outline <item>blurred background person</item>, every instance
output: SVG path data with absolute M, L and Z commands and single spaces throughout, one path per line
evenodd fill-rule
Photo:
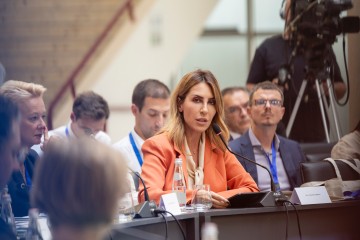
M 146 79 L 137 84 L 133 90 L 132 99 L 131 111 L 135 119 L 135 126 L 128 135 L 113 145 L 115 149 L 119 150 L 127 159 L 129 168 L 136 172 L 141 172 L 141 168 L 143 161 L 143 155 L 141 151 L 141 148 L 145 140 L 151 137 L 163 127 L 168 117 L 170 101 L 169 99 L 170 95 L 170 90 L 165 84 L 155 79 Z
M 170 119 L 161 132 L 145 141 L 142 149 L 144 156 L 144 162 L 141 175 L 147 185 L 149 196 L 158 203 L 162 194 L 171 193 L 174 172 L 175 158 L 181 157 L 186 187 L 186 202 L 191 200 L 194 185 L 203 184 L 210 184 L 213 208 L 226 208 L 230 202 L 226 199 L 240 192 L 257 192 L 258 188 L 252 177 L 248 174 L 234 156 L 227 151 L 221 140 L 215 133 L 212 127 L 213 122 L 218 124 L 223 131 L 224 138 L 228 140 L 229 134 L 223 119 L 224 110 L 221 94 L 218 83 L 214 75 L 210 71 L 196 70 L 185 75 L 180 81 L 172 94 L 170 102 Z M 143 187 L 140 183 L 139 195 L 143 200 Z
M 53 130 L 49 131 L 48 136 L 50 137 L 54 136 L 59 138 L 64 139 L 78 138 L 84 136 L 90 136 L 101 142 L 108 144 L 111 144 L 111 139 L 104 131 L 107 119 L 109 118 L 110 112 L 108 104 L 106 100 L 101 96 L 92 91 L 88 91 L 80 94 L 76 97 L 73 103 L 72 110 L 69 123 L 67 125 L 61 126 Z M 47 142 L 47 139 L 41 139 L 43 140 L 42 144 L 36 145 L 32 147 L 40 156 L 43 149 Z
M 282 4 L 283 19 L 285 20 L 285 25 L 283 34 L 274 36 L 267 39 L 257 48 L 253 59 L 251 65 L 247 81 L 247 88 L 251 90 L 255 84 L 268 80 L 278 84 L 282 85 L 284 94 L 284 106 L 287 110 L 280 124 L 286 129 L 296 101 L 301 84 L 305 79 L 309 80 L 299 107 L 289 138 L 301 142 L 318 142 L 325 141 L 325 133 L 319 103 L 315 86 L 314 79 L 310 79 L 305 70 L 306 64 L 306 60 L 304 54 L 293 56 L 293 67 L 292 78 L 286 83 L 279 81 L 278 77 L 279 69 L 286 66 L 292 53 L 292 49 L 290 45 L 290 34 L 288 26 L 291 18 L 290 10 L 291 0 L 284 0 Z M 335 98 L 340 99 L 345 93 L 345 85 L 342 79 L 339 67 L 333 51 L 331 47 L 330 55 L 333 65 L 333 79 L 334 83 L 333 87 L 335 91 Z M 324 89 L 326 94 L 329 91 L 326 86 Z M 324 61 L 322 58 L 318 61 Z
M 355 129 L 350 133 L 344 136 L 336 143 L 331 152 L 331 158 L 336 159 L 356 159 L 360 160 L 360 119 Z
M 250 125 L 250 119 L 247 113 L 247 107 L 249 100 L 249 94 L 247 89 L 242 87 L 230 87 L 222 90 L 222 95 L 224 103 L 225 123 L 229 130 L 230 136 L 229 142 L 230 141 L 239 137 L 243 134 L 249 129 Z
M 140 82 L 135 86 L 132 97 L 131 111 L 135 118 L 135 125 L 133 130 L 124 138 L 114 144 L 114 148 L 120 151 L 125 156 L 128 161 L 129 168 L 136 172 L 141 172 L 141 168 L 143 161 L 143 155 L 141 151 L 141 148 L 145 140 L 157 133 L 164 125 L 169 115 L 170 101 L 170 90 L 165 84 L 155 79 L 147 79 Z
M 8 97 L 16 103 L 20 110 L 21 116 L 20 126 L 21 142 L 22 146 L 26 149 L 27 153 L 24 163 L 20 164 L 19 170 L 13 173 L 8 184 L 9 193 L 11 194 L 13 212 L 16 217 L 27 216 L 30 204 L 29 199 L 29 191 L 31 190 L 34 167 L 38 158 L 38 154 L 34 151 L 30 149 L 33 145 L 40 143 L 42 137 L 46 130 L 45 117 L 46 119 L 46 109 L 43 99 L 43 95 L 46 90 L 46 88 L 39 84 L 10 80 L 3 84 L 0 89 L 0 93 Z
M 13 171 L 19 169 L 19 154 L 21 150 L 20 127 L 20 113 L 18 107 L 8 98 L 0 94 L 0 117 L 1 121 L 0 128 L 0 192 L 4 188 L 8 181 Z M 15 240 L 17 239 L 14 233 L 9 225 L 0 217 L 0 240 Z
M 143 162 L 143 155 L 141 148 L 145 140 L 151 137 L 163 127 L 168 117 L 169 111 L 169 104 L 170 90 L 165 84 L 158 80 L 154 79 L 147 79 L 138 83 L 133 90 L 132 99 L 131 111 L 135 119 L 135 125 L 129 134 L 113 145 L 113 147 L 121 153 L 127 161 L 128 166 L 131 170 L 129 174 L 133 179 L 129 178 L 134 205 L 138 203 L 138 190 L 139 180 L 135 173 L 141 173 L 141 169 Z
M 123 196 L 126 191 L 127 186 L 126 181 L 126 163 L 119 153 L 107 146 L 103 144 L 88 138 L 83 138 L 78 140 L 74 140 L 53 142 L 49 142 L 46 150 L 40 159 L 37 166 L 34 182 L 34 188 L 31 194 L 31 199 L 32 205 L 47 214 L 50 224 L 50 228 L 53 240 L 76 240 L 80 239 L 93 240 L 99 240 L 103 239 L 110 227 L 116 215 L 119 199 Z
M 269 81 L 265 81 L 256 85 L 250 95 L 248 113 L 251 119 L 251 126 L 248 132 L 241 137 L 230 142 L 229 145 L 232 150 L 238 154 L 254 160 L 258 163 L 264 166 L 270 170 L 273 179 L 277 190 L 290 190 L 301 185 L 300 168 L 300 162 L 305 162 L 305 157 L 298 143 L 292 140 L 287 139 L 276 134 L 277 125 L 284 115 L 285 109 L 282 104 L 284 99 L 283 93 L 277 85 Z M 250 174 L 257 183 L 261 191 L 271 191 L 271 180 L 267 171 L 260 167 L 243 159 L 238 157 L 239 161 Z

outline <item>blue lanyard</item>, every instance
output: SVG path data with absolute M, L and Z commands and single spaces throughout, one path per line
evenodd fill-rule
M 141 155 L 136 145 L 133 137 L 130 131 L 129 135 L 130 141 L 133 149 L 140 165 L 141 167 L 143 163 L 143 161 Z
M 67 137 L 67 138 L 71 138 L 70 137 L 69 131 L 67 125 L 65 129 L 65 133 Z
M 277 191 L 280 191 L 280 187 L 277 174 L 276 157 L 275 140 L 273 140 L 272 145 L 272 161 L 270 161 L 269 155 L 264 152 L 265 156 L 267 159 L 269 163 L 272 176 L 273 176 L 274 183 Z
M 25 168 L 25 172 L 26 184 L 29 190 L 30 188 L 31 190 L 32 183 L 31 178 L 26 167 Z

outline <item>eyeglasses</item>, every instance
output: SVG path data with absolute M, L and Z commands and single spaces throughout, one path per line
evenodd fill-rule
M 268 100 L 264 99 L 257 99 L 259 100 L 254 100 L 255 107 L 256 106 L 266 106 L 266 105 L 268 101 L 270 105 L 273 106 L 280 106 L 282 105 L 282 101 L 281 100 L 273 99 Z

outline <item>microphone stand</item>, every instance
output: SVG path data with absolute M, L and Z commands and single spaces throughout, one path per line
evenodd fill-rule
M 212 127 L 216 135 L 218 135 L 228 151 L 234 155 L 254 164 L 266 170 L 268 173 L 270 177 L 270 183 L 271 191 L 269 192 L 251 193 L 247 193 L 252 195 L 256 194 L 260 194 L 264 196 L 260 200 L 260 202 L 254 205 L 261 206 L 281 206 L 287 199 L 285 195 L 280 191 L 277 191 L 276 188 L 273 178 L 273 177 L 268 168 L 242 155 L 238 154 L 234 152 L 229 148 L 222 135 L 222 133 L 220 128 L 217 123 L 213 123 Z M 251 200 L 256 200 L 256 198 L 251 196 Z M 243 194 L 245 193 L 241 194 L 239 195 L 245 195 Z M 247 203 L 250 204 L 252 203 Z
M 147 189 L 145 183 L 143 179 L 138 172 L 136 172 L 129 168 L 130 171 L 138 178 L 139 178 L 142 183 L 144 187 L 144 195 L 145 201 L 138 204 L 139 205 L 134 206 L 135 211 L 135 215 L 134 218 L 142 218 L 157 217 L 157 213 L 153 212 L 156 208 L 157 207 L 155 202 L 150 200 Z

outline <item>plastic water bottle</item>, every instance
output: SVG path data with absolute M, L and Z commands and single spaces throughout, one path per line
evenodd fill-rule
M 4 221 L 8 224 L 16 236 L 16 226 L 14 217 L 11 205 L 11 197 L 8 193 L 8 188 L 6 187 L 2 190 L 1 195 L 1 216 L 3 220 Z
M 40 240 L 42 239 L 41 235 L 38 221 L 39 215 L 38 209 L 37 209 L 34 208 L 29 210 L 29 221 L 28 228 L 26 234 L 26 240 Z
M 176 193 L 179 204 L 181 210 L 184 211 L 186 206 L 186 188 L 183 170 L 182 165 L 182 159 L 180 158 L 176 158 L 175 161 L 174 175 L 173 178 L 172 191 Z

